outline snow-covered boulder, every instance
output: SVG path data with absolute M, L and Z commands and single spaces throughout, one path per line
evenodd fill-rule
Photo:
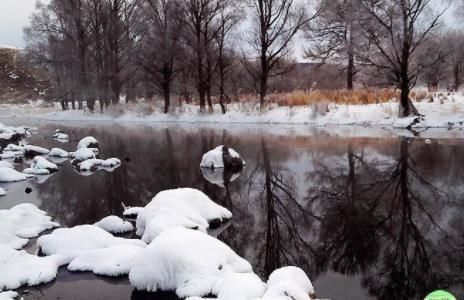
M 212 150 L 209 151 L 203 155 L 202 160 L 199 167 L 205 168 L 209 168 L 213 169 L 218 168 L 225 168 L 237 170 L 241 169 L 245 166 L 245 162 L 237 152 L 231 148 L 221 145 Z
M 49 153 L 48 152 L 49 157 L 68 158 L 69 154 L 68 152 L 62 149 L 58 148 L 52 148 Z
M 52 173 L 49 170 L 45 169 L 26 168 L 25 168 L 22 172 L 25 174 L 29 175 L 33 175 L 42 176 L 50 175 Z
M 274 270 L 269 277 L 267 284 L 267 289 L 261 300 L 272 300 L 276 299 L 287 300 L 308 300 L 315 299 L 315 290 L 310 280 L 303 270 L 297 267 L 289 266 Z
M 16 156 L 15 152 L 2 152 L 4 153 L 0 153 L 0 160 L 13 160 L 17 157 Z
M 108 159 L 107 159 L 103 162 L 102 167 L 108 169 L 113 169 L 121 165 L 121 160 L 117 158 L 110 158 Z
M 61 142 L 65 142 L 69 141 L 69 135 L 68 135 L 59 129 L 57 129 L 54 134 L 53 137 L 55 139 Z
M 24 146 L 22 146 L 14 144 L 8 144 L 3 150 L 3 151 L 8 152 L 13 152 L 22 153 L 24 150 Z
M 7 246 L 14 249 L 20 249 L 27 244 L 29 238 L 37 237 L 41 233 L 46 230 L 59 226 L 59 224 L 51 220 L 51 217 L 47 216 L 45 212 L 39 209 L 32 204 L 24 203 L 15 206 L 10 209 L 4 209 L 0 210 L 0 244 Z
M 25 145 L 23 149 L 23 153 L 25 157 L 33 157 L 37 156 L 46 155 L 49 153 L 49 150 L 45 148 L 37 146 L 31 145 Z
M 7 167 L 0 167 L 0 182 L 16 182 L 26 180 L 28 179 L 28 176 L 17 171 L 11 168 Z
M 110 215 L 95 223 L 94 225 L 95 225 L 101 228 L 110 233 L 117 234 L 129 232 L 134 230 L 134 229 L 133 225 L 129 222 L 124 220 L 119 217 L 114 215 Z
M 3 292 L 0 292 L 0 300 L 13 300 L 17 298 L 18 297 L 18 293 L 14 291 L 7 291 Z
M 6 196 L 7 194 L 5 190 L 1 187 L 0 188 L 0 196 Z
M 58 171 L 58 166 L 55 164 L 40 156 L 35 156 L 31 164 L 31 168 L 36 169 L 45 169 L 49 171 L 50 171 L 50 173 Z
M 133 260 L 143 252 L 144 248 L 138 245 L 126 244 L 122 244 L 104 248 L 87 251 L 73 259 L 68 266 L 68 271 L 90 271 L 97 275 L 114 276 L 128 275 Z
M 80 148 L 82 149 L 78 149 L 76 152 L 72 153 L 72 158 L 77 162 L 81 162 L 89 159 L 93 159 L 95 158 L 95 154 L 91 149 L 85 148 Z
M 97 140 L 93 137 L 92 136 L 88 136 L 80 140 L 77 146 L 77 149 L 88 148 L 99 148 L 99 144 Z
M 51 255 L 58 254 L 62 259 L 62 264 L 66 264 L 70 263 L 75 259 L 82 255 L 86 254 L 90 251 L 110 248 L 119 245 L 131 245 L 143 248 L 147 245 L 140 240 L 134 239 L 127 239 L 114 236 L 97 226 L 93 225 L 81 225 L 70 228 L 59 228 L 55 230 L 50 234 L 41 236 L 37 241 L 37 245 L 42 253 L 46 255 Z M 112 255 L 121 255 L 121 253 L 114 251 Z M 119 268 L 117 265 L 114 265 L 115 270 Z M 107 250 L 111 253 L 110 249 Z
M 9 168 L 14 169 L 14 168 L 13 164 L 7 161 L 1 161 L 0 159 L 0 168 Z
M 252 273 L 252 268 L 249 262 L 237 255 L 232 249 L 222 242 L 202 232 L 181 227 L 173 227 L 165 230 L 135 258 L 129 273 L 129 278 L 132 286 L 139 290 L 154 291 L 175 291 L 180 298 L 197 296 L 201 297 L 216 291 L 219 284 L 228 276 L 234 273 Z
M 124 207 L 123 217 L 124 216 L 126 218 L 137 218 L 138 214 L 143 210 L 143 207 Z
M 190 188 L 181 188 L 179 189 L 167 190 L 159 193 L 139 212 L 136 223 L 137 231 L 137 235 L 142 236 L 142 240 L 149 243 L 164 230 L 171 227 L 181 226 L 187 228 L 193 228 L 205 232 L 211 222 L 220 223 L 231 218 L 232 214 L 229 210 L 215 203 L 205 194 L 198 190 Z
M 102 167 L 104 160 L 93 158 L 95 159 L 88 159 L 83 161 L 77 165 L 77 167 L 78 171 L 83 172 L 93 172 L 99 169 L 99 167 Z
M 1 244 L 0 245 L 0 275 L 0 289 L 15 289 L 24 285 L 33 286 L 49 282 L 56 278 L 59 266 L 59 258 L 55 256 L 45 257 L 40 257 L 30 254 L 25 251 L 18 251 Z

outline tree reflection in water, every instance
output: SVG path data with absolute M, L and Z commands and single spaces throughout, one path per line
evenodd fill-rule
M 284 265 L 296 265 L 305 269 L 314 281 L 328 272 L 335 272 L 351 278 L 361 278 L 362 287 L 371 295 L 379 299 L 419 299 L 433 289 L 450 287 L 455 293 L 463 290 L 464 258 L 464 225 L 460 213 L 464 205 L 461 201 L 464 197 L 464 174 L 457 165 L 464 164 L 464 153 L 455 145 L 428 145 L 416 139 L 401 138 L 397 140 L 355 139 L 332 138 L 320 134 L 310 137 L 287 137 L 283 139 L 269 134 L 227 130 L 180 128 L 175 129 L 143 127 L 101 126 L 97 128 L 61 128 L 79 137 L 93 134 L 101 143 L 103 157 L 118 157 L 126 162 L 112 173 L 98 172 L 90 177 L 81 177 L 65 164 L 57 174 L 44 183 L 35 187 L 44 209 L 66 226 L 95 222 L 106 215 L 122 213 L 121 201 L 130 206 L 145 205 L 160 190 L 187 186 L 203 190 L 215 201 L 233 211 L 234 217 L 229 227 L 218 237 L 251 262 L 259 274 L 266 277 L 275 269 Z M 198 166 L 203 153 L 221 144 L 232 145 L 245 159 L 248 165 L 233 183 L 225 173 L 223 187 L 205 180 Z M 31 142 L 42 146 L 75 148 L 75 143 L 54 145 L 55 141 L 37 138 Z M 40 129 L 48 136 L 55 128 L 50 126 Z M 324 291 L 318 291 L 318 295 L 324 296 Z

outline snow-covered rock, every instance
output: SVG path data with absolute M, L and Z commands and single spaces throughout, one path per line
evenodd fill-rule
M 310 280 L 302 269 L 297 267 L 289 266 L 274 270 L 269 277 L 267 284 L 267 289 L 261 300 L 272 300 L 276 299 L 287 300 L 310 300 L 315 298 L 315 290 Z
M 0 188 L 0 196 L 5 196 L 7 194 L 5 190 L 1 187 Z
M 197 296 L 201 297 L 216 291 L 219 284 L 228 276 L 234 273 L 252 273 L 252 267 L 247 261 L 239 256 L 224 243 L 202 232 L 181 227 L 173 227 L 165 230 L 135 258 L 129 274 L 129 278 L 132 286 L 139 290 L 154 291 L 175 291 L 180 298 Z
M 109 158 L 104 161 L 102 165 L 103 168 L 107 168 L 112 169 L 117 167 L 121 165 L 121 160 L 117 158 Z
M 31 175 L 35 175 L 42 176 L 49 175 L 51 174 L 49 170 L 45 169 L 44 169 L 27 168 L 22 171 L 25 174 Z
M 13 208 L 0 210 L 0 244 L 15 249 L 20 249 L 27 244 L 29 238 L 37 237 L 41 233 L 46 230 L 59 226 L 59 224 L 51 220 L 51 217 L 47 216 L 45 212 L 39 209 L 32 204 L 26 203 L 25 203 L 14 206 Z
M 99 148 L 99 144 L 97 140 L 93 137 L 92 136 L 88 136 L 80 140 L 77 146 L 77 149 L 88 148 Z
M 95 223 L 94 225 L 95 225 L 101 228 L 110 233 L 117 234 L 129 232 L 134 230 L 134 229 L 133 225 L 129 222 L 124 220 L 119 217 L 114 215 L 110 215 Z
M 49 152 L 49 150 L 45 148 L 37 146 L 31 145 L 25 145 L 23 149 L 23 152 L 24 156 L 29 157 L 33 157 L 43 155 L 47 155 Z
M 209 151 L 203 155 L 202 160 L 199 167 L 205 168 L 209 168 L 213 169 L 218 168 L 225 168 L 238 169 L 242 168 L 245 164 L 245 162 L 237 152 L 231 148 L 221 145 L 212 150 Z
M 63 142 L 67 142 L 69 139 L 69 135 L 68 135 L 62 131 L 58 129 L 57 129 L 54 134 L 53 137 L 55 139 Z
M 116 276 L 127 275 L 134 259 L 141 254 L 144 248 L 138 245 L 128 244 L 122 244 L 109 247 L 87 251 L 77 256 L 72 260 L 68 266 L 68 270 L 73 271 L 90 271 L 97 275 Z
M 123 216 L 127 218 L 136 218 L 140 212 L 141 211 L 143 210 L 143 207 L 125 207 L 124 209 Z
M 145 243 L 136 239 L 128 239 L 116 237 L 97 226 L 93 225 L 81 225 L 70 228 L 59 228 L 55 230 L 50 234 L 41 236 L 37 241 L 37 245 L 43 254 L 48 255 L 58 254 L 62 259 L 62 264 L 66 264 L 70 263 L 75 259 L 82 255 L 84 255 L 88 252 L 100 249 L 104 249 L 119 245 L 131 245 L 141 247 L 146 247 Z M 113 255 L 119 255 L 122 253 L 114 252 Z
M 17 292 L 13 291 L 6 291 L 4 292 L 0 292 L 0 300 L 13 300 L 17 298 L 18 294 Z
M 0 168 L 9 168 L 14 169 L 14 168 L 13 164 L 7 161 L 1 161 L 0 159 Z
M 181 188 L 179 189 L 167 190 L 159 193 L 139 212 L 136 223 L 137 229 L 137 235 L 142 236 L 142 240 L 149 243 L 164 230 L 171 227 L 180 226 L 187 228 L 193 228 L 205 232 L 209 226 L 209 222 L 216 221 L 222 222 L 231 218 L 232 214 L 229 210 L 215 203 L 205 194 L 199 190 L 188 188 Z
M 81 148 L 76 151 L 77 152 L 72 153 L 72 158 L 80 162 L 90 159 L 94 159 L 95 158 L 95 154 L 91 149 L 85 148 Z
M 24 148 L 24 146 L 20 146 L 15 144 L 8 144 L 3 150 L 3 151 L 8 152 L 21 152 L 19 153 L 23 152 Z
M 40 156 L 35 156 L 31 164 L 31 168 L 36 169 L 45 169 L 51 172 L 55 172 L 58 170 L 58 166 L 55 164 L 49 161 L 45 158 Z
M 0 289 L 15 289 L 25 285 L 32 286 L 49 282 L 56 278 L 59 266 L 59 259 L 57 256 L 43 257 L 32 255 L 23 250 L 19 251 L 13 249 L 2 244 L 0 244 L 0 275 Z
M 0 153 L 0 160 L 14 160 L 16 156 L 15 152 L 3 152 L 5 153 Z
M 77 165 L 78 170 L 81 172 L 92 172 L 98 170 L 98 168 L 103 166 L 104 160 L 98 159 L 87 159 Z
M 11 168 L 7 167 L 0 167 L 0 182 L 13 182 L 22 181 L 28 179 L 28 176 L 17 171 Z
M 58 148 L 52 148 L 49 153 L 48 152 L 49 157 L 68 158 L 69 154 L 68 152 L 62 149 Z

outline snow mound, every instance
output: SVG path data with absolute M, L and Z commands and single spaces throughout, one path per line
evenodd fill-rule
M 59 266 L 59 260 L 57 256 L 43 257 L 39 257 L 30 254 L 25 251 L 18 251 L 10 248 L 2 244 L 0 244 L 0 269 L 0 290 L 5 289 L 15 289 L 25 285 L 32 286 L 49 282 L 56 278 Z
M 36 169 L 45 169 L 51 172 L 54 172 L 58 170 L 58 166 L 55 164 L 40 156 L 35 156 L 31 164 L 31 168 Z
M 1 161 L 0 159 L 0 168 L 9 168 L 14 169 L 14 168 L 13 164 L 7 161 Z
M 73 260 L 72 260 L 68 266 L 68 270 L 73 271 L 91 271 L 95 274 L 109 276 L 119 276 L 128 274 L 133 260 L 143 252 L 144 248 L 140 246 L 131 244 L 120 244 L 122 245 L 117 245 L 106 248 L 91 250 L 79 255 Z
M 132 245 L 144 248 L 146 244 L 140 240 L 115 237 L 99 227 L 94 225 L 81 225 L 70 228 L 61 228 L 54 230 L 51 234 L 43 235 L 37 240 L 37 244 L 40 250 L 46 255 L 59 254 L 63 259 L 62 264 L 68 264 L 80 256 L 85 254 L 89 251 L 107 248 L 118 245 Z M 113 255 L 119 255 L 122 253 L 114 252 Z
M 27 244 L 29 238 L 37 237 L 41 233 L 46 230 L 59 226 L 57 222 L 52 222 L 51 217 L 47 216 L 45 212 L 39 209 L 32 204 L 26 203 L 25 203 L 14 206 L 13 208 L 0 210 L 0 244 L 15 249 L 20 249 Z
M 315 292 L 312 283 L 303 270 L 297 267 L 289 266 L 274 270 L 269 277 L 267 284 L 267 289 L 261 300 L 272 300 L 276 299 L 287 300 L 311 300 L 311 296 L 315 298 Z
M 237 168 L 245 166 L 245 162 L 237 152 L 231 148 L 221 145 L 212 150 L 209 151 L 203 155 L 202 160 L 199 167 L 206 168 L 211 168 L 213 169 L 218 168 Z
M 182 298 L 192 296 L 205 296 L 215 291 L 224 278 L 233 273 L 252 273 L 252 266 L 224 243 L 202 232 L 181 227 L 175 227 L 164 231 L 135 258 L 129 274 L 129 278 L 132 286 L 139 290 L 153 291 L 175 291 L 178 296 Z
M 23 152 L 25 156 L 32 157 L 43 155 L 47 155 L 49 152 L 49 150 L 45 148 L 37 146 L 31 145 L 25 145 L 23 149 Z
M 95 154 L 91 149 L 85 148 L 81 148 L 72 154 L 72 156 L 73 158 L 81 162 L 89 159 L 93 159 L 95 158 Z
M 142 240 L 149 243 L 167 228 L 179 226 L 196 229 L 205 232 L 209 227 L 209 223 L 213 221 L 218 221 L 222 222 L 232 217 L 232 213 L 225 208 L 215 203 L 205 194 L 198 190 L 190 188 L 182 188 L 178 189 L 168 190 L 159 193 L 139 212 L 136 223 L 137 231 L 137 235 L 142 236 Z
M 7 291 L 5 292 L 0 292 L 0 300 L 14 300 L 18 295 L 18 293 L 13 291 Z
M 17 171 L 11 168 L 7 167 L 0 167 L 0 182 L 13 182 L 22 181 L 28 179 L 28 176 Z
M 5 160 L 14 159 L 16 157 L 15 152 L 3 152 L 5 153 L 0 153 L 0 160 Z
M 57 129 L 54 134 L 53 137 L 55 139 L 63 142 L 67 142 L 69 139 L 69 135 L 68 135 L 62 131 L 58 129 Z
M 77 148 L 78 150 L 84 148 L 99 148 L 99 144 L 97 140 L 93 137 L 92 136 L 88 136 L 80 140 L 77 146 Z
M 52 148 L 49 153 L 48 155 L 51 157 L 67 158 L 69 154 L 68 152 L 62 149 L 58 148 Z
M 0 196 L 5 196 L 7 194 L 5 190 L 4 189 L 0 187 Z
M 117 233 L 115 234 L 129 232 L 134 230 L 134 229 L 133 225 L 129 222 L 124 220 L 117 216 L 113 215 L 106 217 L 93 225 L 95 225 L 101 228 L 110 233 Z

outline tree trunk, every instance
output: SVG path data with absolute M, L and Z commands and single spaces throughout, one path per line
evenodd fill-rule
M 163 89 L 164 97 L 164 112 L 166 115 L 169 111 L 170 105 L 170 82 L 166 75 L 164 77 Z
M 354 55 L 352 51 L 350 51 L 348 59 L 347 74 L 347 89 L 349 90 L 353 90 L 354 69 Z
M 260 80 L 260 110 L 263 111 L 265 107 L 266 103 L 267 85 L 267 74 L 262 73 Z

